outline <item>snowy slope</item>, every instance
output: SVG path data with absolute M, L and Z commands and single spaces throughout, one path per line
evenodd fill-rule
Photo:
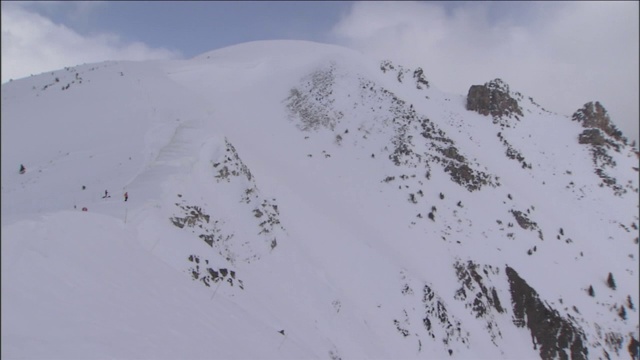
M 517 101 L 517 112 L 495 117 L 467 110 L 467 96 L 444 93 L 428 82 L 428 72 L 369 59 L 347 48 L 300 41 L 262 41 L 212 51 L 189 60 L 164 62 L 110 62 L 78 66 L 3 84 L 2 91 L 2 358 L 346 358 L 627 358 L 638 351 L 638 155 L 624 140 L 604 134 L 605 143 L 579 141 L 586 127 L 569 116 L 552 114 L 498 80 L 487 84 Z M 609 272 L 615 278 L 615 290 L 606 284 Z M 21 163 L 28 169 L 24 175 L 17 172 Z

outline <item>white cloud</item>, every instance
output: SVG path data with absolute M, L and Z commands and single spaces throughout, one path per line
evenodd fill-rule
M 143 43 L 135 42 L 126 42 L 116 35 L 106 33 L 87 36 L 83 36 L 63 25 L 54 23 L 47 18 L 33 12 L 28 11 L 25 3 L 14 3 L 2 2 L 1 22 L 2 82 L 24 77 L 79 64 L 112 60 L 143 60 L 177 58 L 182 56 L 177 52 L 161 48 L 151 48 Z M 85 7 L 81 6 L 76 11 L 86 11 Z
M 350 11 L 333 29 L 333 34 L 345 44 L 381 59 L 390 58 L 408 66 L 421 66 L 435 86 L 446 91 L 465 95 L 471 85 L 484 83 L 496 77 L 502 78 L 515 90 L 532 97 L 545 108 L 569 116 L 588 101 L 599 100 L 608 110 L 613 120 L 630 139 L 638 139 L 639 63 L 638 2 L 535 2 L 513 3 L 470 2 L 442 4 L 425 2 L 355 2 Z

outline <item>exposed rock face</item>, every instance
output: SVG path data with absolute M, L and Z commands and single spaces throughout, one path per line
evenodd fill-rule
M 618 184 L 616 179 L 607 173 L 607 168 L 612 168 L 616 167 L 616 163 L 613 158 L 608 152 L 612 150 L 618 152 L 627 144 L 627 139 L 623 136 L 621 131 L 612 123 L 608 114 L 604 107 L 598 102 L 589 102 L 572 115 L 572 120 L 580 122 L 585 129 L 578 137 L 578 143 L 589 146 L 594 166 L 595 173 L 603 180 L 602 184 L 607 186 L 614 190 L 614 195 L 623 195 L 627 190 L 620 184 Z
M 535 348 L 539 349 L 541 359 L 554 359 L 558 358 L 565 359 L 587 359 L 588 351 L 585 345 L 585 336 L 582 330 L 572 321 L 564 318 L 555 310 L 547 306 L 539 297 L 536 291 L 527 284 L 518 274 L 515 270 L 507 266 L 506 271 L 510 286 L 514 317 L 513 321 L 516 326 L 529 328 Z
M 210 261 L 204 258 L 202 259 L 197 255 L 193 254 L 188 257 L 188 261 L 192 263 L 192 266 L 188 269 L 193 279 L 201 281 L 205 286 L 210 287 L 212 283 L 217 283 L 225 280 L 230 286 L 234 286 L 234 280 L 240 289 L 244 290 L 244 286 L 242 280 L 236 278 L 236 271 L 225 268 L 217 268 L 217 270 L 207 265 L 210 265 Z
M 583 127 L 590 129 L 599 129 L 608 135 L 619 141 L 621 141 L 626 144 L 626 138 L 623 137 L 621 131 L 616 128 L 611 121 L 609 116 L 605 108 L 597 101 L 587 103 L 572 115 L 572 120 L 580 122 Z M 581 136 L 582 141 L 582 135 L 585 135 L 585 142 L 587 139 L 586 129 Z M 591 135 L 591 139 L 598 141 L 599 139 Z M 593 144 L 597 146 L 602 144 Z M 593 134 L 593 130 L 592 132 L 589 134 Z M 602 143 L 605 141 L 599 141 Z
M 579 144 L 590 144 L 596 146 L 601 146 L 606 144 L 606 140 L 603 136 L 601 131 L 597 129 L 585 129 L 579 136 Z
M 526 230 L 528 229 L 532 230 L 536 230 L 538 227 L 537 223 L 530 220 L 527 216 L 527 215 L 520 211 L 514 210 L 509 211 L 512 213 L 520 227 Z
M 508 85 L 500 79 L 496 79 L 482 85 L 472 85 L 468 91 L 466 108 L 471 111 L 475 111 L 483 115 L 491 115 L 496 120 L 505 117 L 510 117 L 518 115 L 522 116 L 523 114 L 517 100 L 511 97 Z
M 639 359 L 639 355 L 640 343 L 634 338 L 632 336 L 628 346 L 628 350 L 630 355 L 632 359 L 633 360 Z
M 385 148 L 390 150 L 388 157 L 396 166 L 412 168 L 424 168 L 426 174 L 431 174 L 431 164 L 439 165 L 457 183 L 471 192 L 479 190 L 484 186 L 499 186 L 495 176 L 479 170 L 477 163 L 473 163 L 456 148 L 455 144 L 437 124 L 415 110 L 414 106 L 397 97 L 394 93 L 382 87 L 373 81 L 365 78 L 359 78 L 359 96 L 354 97 L 352 109 L 344 100 L 339 100 L 341 95 L 350 97 L 349 93 L 340 93 L 347 85 L 342 81 L 344 74 L 334 63 L 326 69 L 322 69 L 303 79 L 300 85 L 292 89 L 286 103 L 290 118 L 302 131 L 315 131 L 323 128 L 333 131 L 342 123 L 342 119 L 357 116 L 353 110 L 366 107 L 369 102 L 374 101 L 379 104 L 377 109 L 364 110 L 375 120 L 362 125 L 357 129 L 363 133 L 362 139 L 367 139 L 374 128 L 381 133 L 391 129 L 392 135 L 389 146 Z M 389 61 L 383 61 L 379 69 L 384 73 L 395 77 L 399 83 L 406 82 L 413 72 L 416 89 L 425 90 L 429 85 L 421 68 L 412 71 L 399 65 L 395 65 Z M 338 134 L 335 138 L 338 145 L 342 142 L 342 135 Z

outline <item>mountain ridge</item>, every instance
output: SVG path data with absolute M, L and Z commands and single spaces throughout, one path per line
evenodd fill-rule
M 512 357 L 631 357 L 638 338 L 637 238 L 633 239 L 637 224 L 637 156 L 627 142 L 603 133 L 614 145 L 581 144 L 582 124 L 545 111 L 532 100 L 503 86 L 496 87 L 519 105 L 520 114 L 491 117 L 468 111 L 466 96 L 441 93 L 428 80 L 429 69 L 408 69 L 388 61 L 374 62 L 355 52 L 310 42 L 254 42 L 209 52 L 189 60 L 165 62 L 111 62 L 74 67 L 4 84 L 2 114 L 3 134 L 3 232 L 15 233 L 10 246 L 20 248 L 15 239 L 38 230 L 19 231 L 27 218 L 38 223 L 38 214 L 72 210 L 74 206 L 121 220 L 148 253 L 166 263 L 212 293 L 212 299 L 226 298 L 240 308 L 246 319 L 271 323 L 288 346 L 275 344 L 267 331 L 253 334 L 263 345 L 264 357 L 377 358 Z M 261 354 L 211 338 L 228 356 L 251 357 Z M 543 319 L 551 319 L 562 336 L 545 338 L 539 329 Z M 17 270 L 21 266 L 3 237 L 3 255 Z M 7 291 L 22 289 L 15 270 Z M 27 350 L 17 345 L 2 357 L 20 356 Z M 615 274 L 617 290 L 607 288 L 607 273 Z M 110 188 L 114 200 L 98 198 L 104 187 Z M 3 323 L 3 333 L 14 334 L 15 322 Z M 27 166 L 26 175 L 12 174 L 21 162 Z M 7 295 L 20 314 L 19 295 Z M 203 326 L 200 331 L 218 331 L 223 324 Z M 108 356 L 114 352 L 109 347 L 92 350 Z M 125 205 L 118 192 L 129 191 L 130 199 Z M 78 211 L 68 225 L 89 215 Z M 68 135 L 64 128 L 81 133 L 81 137 Z M 149 350 L 142 357 L 164 356 Z M 36 127 L 43 133 L 29 136 Z M 94 229 L 81 227 L 88 236 Z

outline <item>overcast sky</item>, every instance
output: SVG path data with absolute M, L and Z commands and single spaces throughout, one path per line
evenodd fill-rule
M 153 2 L 109 1 L 103 2 L 2 2 L 1 16 L 2 82 L 80 64 L 110 60 L 178 59 L 189 58 L 211 50 L 248 41 L 274 39 L 295 39 L 337 44 L 356 49 L 377 59 L 390 59 L 407 66 L 421 66 L 432 84 L 442 90 L 465 95 L 471 85 L 484 83 L 495 78 L 502 78 L 511 88 L 533 98 L 545 108 L 569 116 L 588 101 L 597 100 L 604 105 L 613 120 L 628 138 L 637 140 L 639 129 L 639 17 L 639 1 L 610 2 L 509 2 L 342 2 L 296 1 L 178 2 L 165 1 Z

